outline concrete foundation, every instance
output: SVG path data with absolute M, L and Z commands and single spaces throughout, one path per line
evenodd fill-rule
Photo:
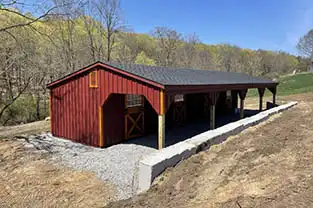
M 197 135 L 191 138 L 168 147 L 160 150 L 153 154 L 149 155 L 142 159 L 139 163 L 139 182 L 138 191 L 141 192 L 145 191 L 149 189 L 154 179 L 163 172 L 166 168 L 175 166 L 176 164 L 185 159 L 200 151 L 206 150 L 212 145 L 221 143 L 226 140 L 230 136 L 235 135 L 248 128 L 268 119 L 272 115 L 283 111 L 295 106 L 298 102 L 290 102 L 290 103 L 273 108 L 262 112 L 256 115 L 228 124 L 216 129 L 207 131 L 203 133 Z

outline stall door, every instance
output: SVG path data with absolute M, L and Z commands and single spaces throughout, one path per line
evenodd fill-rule
M 125 139 L 127 139 L 144 135 L 145 131 L 144 130 L 144 97 L 140 95 L 126 95 L 125 104 L 125 119 L 124 117 L 125 123 Z

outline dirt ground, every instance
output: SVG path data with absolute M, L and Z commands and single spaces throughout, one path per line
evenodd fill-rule
M 111 185 L 105 183 L 99 179 L 93 174 L 79 171 L 75 171 L 64 167 L 60 167 L 50 163 L 48 159 L 48 155 L 41 154 L 27 150 L 19 142 L 12 140 L 2 140 L 0 142 L 0 208 L 13 207 L 30 207 L 34 208 L 49 207 L 102 207 L 114 199 L 115 194 L 114 189 Z
M 37 134 L 42 132 L 46 132 L 50 130 L 50 121 L 37 121 L 31 123 L 14 126 L 0 126 L 0 139 L 3 138 L 13 138 L 14 136 L 21 135 Z
M 131 207 L 213 207 L 225 208 L 268 207 L 282 208 L 287 207 L 313 207 L 313 110 L 313 93 L 285 97 L 284 100 L 296 100 L 300 103 L 290 110 L 272 117 L 266 122 L 246 130 L 240 134 L 230 138 L 222 144 L 214 146 L 207 151 L 194 156 L 180 163 L 175 169 L 167 170 L 162 176 L 158 178 L 156 184 L 147 192 L 131 199 L 112 203 L 107 206 L 112 208 Z

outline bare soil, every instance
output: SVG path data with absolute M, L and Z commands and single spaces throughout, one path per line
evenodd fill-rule
M 297 100 L 300 104 L 290 110 L 272 117 L 266 122 L 246 130 L 240 134 L 230 138 L 222 144 L 214 146 L 207 151 L 194 156 L 182 162 L 174 169 L 170 169 L 160 176 L 152 188 L 147 192 L 131 199 L 112 203 L 107 206 L 112 208 L 131 207 L 208 207 L 231 208 L 258 207 L 262 208 L 271 207 L 281 208 L 286 207 L 313 207 L 313 99 L 313 93 L 284 97 L 285 100 Z
M 23 135 L 38 134 L 42 132 L 46 132 L 50 130 L 50 121 L 38 121 L 34 122 L 20 125 L 12 126 L 0 126 L 0 139 L 3 138 L 14 138 L 14 136 Z
M 6 140 L 1 139 L 0 142 L 0 207 L 48 207 L 102 207 L 114 199 L 115 195 L 114 187 L 100 180 L 92 173 L 77 171 L 68 168 L 57 166 L 49 162 L 48 155 L 37 153 L 24 148 L 21 143 L 12 139 Z

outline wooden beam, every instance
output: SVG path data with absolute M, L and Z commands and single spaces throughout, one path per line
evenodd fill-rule
M 103 147 L 104 146 L 103 135 L 103 110 L 102 106 L 100 107 L 99 108 L 99 147 Z
M 259 111 L 262 111 L 263 102 L 263 98 L 265 90 L 265 88 L 258 88 L 259 98 Z
M 160 92 L 160 112 L 158 116 L 158 149 L 161 149 L 165 147 L 165 98 L 164 92 L 162 89 Z
M 210 105 L 210 128 L 211 130 L 215 129 L 215 105 Z

